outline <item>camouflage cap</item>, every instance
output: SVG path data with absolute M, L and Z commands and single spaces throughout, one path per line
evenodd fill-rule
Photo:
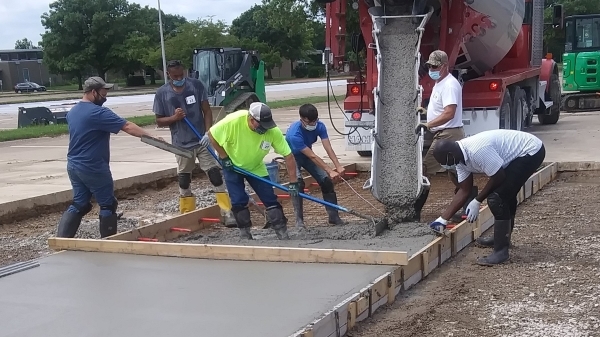
M 444 51 L 440 50 L 434 50 L 429 56 L 429 58 L 426 64 L 434 66 L 440 66 L 440 65 L 448 63 L 448 57 L 446 53 Z
M 113 88 L 114 84 L 110 84 L 105 82 L 101 77 L 96 76 L 88 78 L 84 83 L 83 86 L 84 92 L 89 92 L 94 90 L 103 89 L 101 88 L 109 89 Z

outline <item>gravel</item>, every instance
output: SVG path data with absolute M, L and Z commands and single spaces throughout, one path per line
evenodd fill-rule
M 476 336 L 505 337 L 536 336 L 545 337 L 591 337 L 600 336 L 600 226 L 596 220 L 600 217 L 597 201 L 600 197 L 600 172 L 562 173 L 557 179 L 518 207 L 510 262 L 494 267 L 480 267 L 474 263 L 478 257 L 489 254 L 491 250 L 471 246 L 429 275 L 426 279 L 399 297 L 396 302 L 357 326 L 349 335 L 353 337 L 453 336 L 460 337 Z
M 415 46 L 418 39 L 415 28 L 410 19 L 389 19 L 382 29 L 380 43 L 382 63 L 380 76 L 382 77 L 380 91 L 381 105 L 377 115 L 378 123 L 378 138 L 382 149 L 375 146 L 374 159 L 376 166 L 375 190 L 378 198 L 386 207 L 386 211 L 393 222 L 414 217 L 414 203 L 417 195 L 418 169 L 417 157 L 421 155 L 416 149 L 416 138 L 414 131 L 416 124 L 416 119 L 414 98 L 416 94 L 415 85 Z

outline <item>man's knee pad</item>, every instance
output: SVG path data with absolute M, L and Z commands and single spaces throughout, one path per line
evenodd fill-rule
M 78 210 L 78 215 L 82 217 L 84 216 L 91 211 L 93 207 L 91 203 L 89 203 L 83 206 L 75 204 L 72 204 L 72 206 Z
M 334 184 L 332 180 L 328 177 L 326 177 L 320 185 L 322 193 L 333 193 L 334 191 Z
M 220 186 L 223 184 L 223 180 L 222 175 L 219 169 L 215 167 L 211 168 L 206 172 L 209 179 L 209 180 L 213 186 Z
M 183 189 L 189 189 L 191 182 L 191 173 L 179 173 L 178 175 L 178 179 L 179 187 Z
M 493 215 L 496 220 L 510 220 L 510 207 L 508 203 L 504 201 L 498 193 L 494 192 L 488 196 L 487 200 L 488 206 Z

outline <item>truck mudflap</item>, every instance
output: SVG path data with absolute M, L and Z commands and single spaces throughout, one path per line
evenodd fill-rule
M 371 131 L 372 138 L 371 149 L 372 153 L 371 168 L 371 177 L 363 184 L 363 189 L 369 189 L 376 199 L 385 204 L 382 192 L 383 185 L 389 185 L 391 181 L 384 180 L 390 177 L 381 178 L 381 165 L 383 160 L 391 160 L 385 157 L 385 150 L 382 145 L 381 136 L 382 129 L 389 128 L 390 121 L 383 120 L 382 108 L 393 109 L 393 105 L 405 103 L 386 101 L 386 97 L 380 97 L 381 93 L 386 91 L 391 92 L 393 88 L 382 89 L 383 76 L 382 69 L 383 59 L 381 46 L 382 32 L 386 28 L 388 35 L 394 28 L 394 20 L 411 20 L 421 23 L 415 28 L 416 42 L 414 49 L 414 99 L 409 100 L 415 105 L 402 107 L 402 112 L 413 113 L 414 123 L 411 123 L 410 129 L 394 130 L 401 134 L 403 139 L 413 139 L 409 144 L 394 144 L 394 151 L 398 150 L 399 145 L 413 147 L 413 151 L 404 147 L 401 152 L 413 152 L 416 165 L 416 172 L 406 172 L 406 177 L 416 175 L 414 189 L 410 189 L 407 193 L 418 199 L 426 195 L 429 190 L 430 182 L 423 174 L 423 159 L 422 154 L 424 142 L 424 132 L 417 136 L 414 142 L 414 127 L 420 122 L 420 116 L 416 111 L 418 106 L 422 105 L 422 96 L 423 88 L 419 84 L 419 78 L 418 74 L 421 56 L 419 52 L 425 25 L 433 13 L 433 7 L 425 15 L 408 15 L 386 16 L 381 7 L 371 7 L 369 11 L 373 24 L 373 30 L 374 46 L 368 46 L 377 50 L 376 62 L 378 74 L 377 84 L 373 91 L 375 107 L 375 116 L 374 127 Z M 388 42 L 395 39 L 387 37 Z M 394 73 L 388 70 L 386 74 Z

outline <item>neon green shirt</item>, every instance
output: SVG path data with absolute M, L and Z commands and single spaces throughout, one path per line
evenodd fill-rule
M 228 115 L 209 129 L 210 133 L 214 139 L 226 152 L 234 165 L 238 167 L 262 177 L 269 176 L 264 161 L 264 157 L 273 149 L 278 155 L 285 156 L 291 154 L 291 150 L 280 128 L 277 127 L 270 129 L 262 135 L 255 132 L 248 125 L 247 118 L 249 113 L 248 110 L 239 110 Z

